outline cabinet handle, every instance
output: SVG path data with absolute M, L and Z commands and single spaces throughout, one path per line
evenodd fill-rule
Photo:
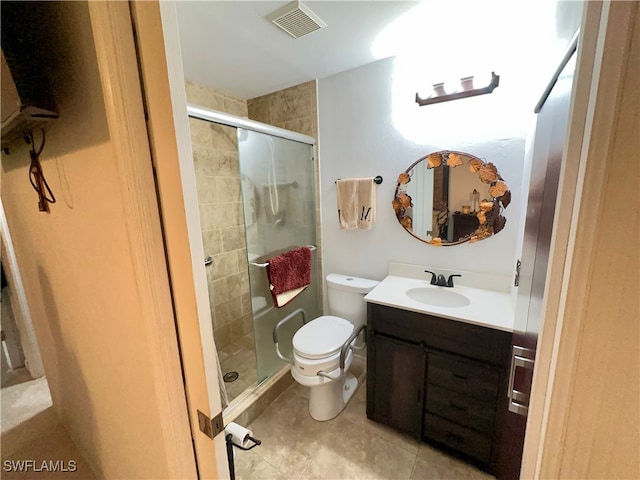
M 532 370 L 534 369 L 535 350 L 514 345 L 512 348 L 512 357 L 508 389 L 509 406 L 507 410 L 522 416 L 527 416 L 528 408 L 529 394 L 515 390 L 514 388 L 516 368 L 522 368 Z
M 452 373 L 453 376 L 460 379 L 465 379 L 465 380 L 469 377 L 466 375 L 456 373 Z
M 420 403 L 422 398 L 422 391 L 419 389 L 418 388 L 417 395 L 417 402 Z
M 467 409 L 467 407 L 458 405 L 451 401 L 449 401 L 449 406 L 453 408 L 462 411 L 466 411 Z
M 519 403 L 511 400 L 508 410 L 511 412 L 518 414 L 522 416 L 527 416 L 528 412 L 528 406 Z

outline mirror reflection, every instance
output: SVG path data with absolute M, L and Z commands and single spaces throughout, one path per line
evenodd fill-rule
M 468 153 L 456 151 L 443 150 L 426 155 L 418 159 L 404 172 L 399 174 L 393 205 L 399 223 L 413 236 L 429 244 L 439 246 L 447 246 L 482 240 L 500 232 L 506 224 L 506 218 L 501 214 L 511 201 L 511 192 L 494 165 Z

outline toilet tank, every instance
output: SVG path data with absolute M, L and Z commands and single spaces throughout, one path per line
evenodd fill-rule
M 332 273 L 326 276 L 329 314 L 343 318 L 353 323 L 356 328 L 362 324 L 366 323 L 366 303 L 363 297 L 372 290 L 380 282 L 373 280 L 346 275 Z

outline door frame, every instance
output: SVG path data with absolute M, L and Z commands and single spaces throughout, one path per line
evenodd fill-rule
M 0 257 L 5 259 L 4 266 L 9 285 L 9 298 L 16 326 L 20 335 L 20 342 L 25 359 L 25 366 L 33 378 L 39 378 L 45 375 L 44 367 L 34 328 L 30 311 L 11 235 L 5 214 L 3 203 L 0 198 Z
M 623 291 L 628 280 L 623 266 L 615 264 L 620 260 L 611 251 L 638 251 L 634 235 L 626 236 L 611 249 L 603 241 L 603 234 L 598 229 L 608 197 L 607 169 L 617 162 L 612 156 L 613 149 L 627 142 L 626 150 L 632 159 L 631 140 L 617 135 L 623 110 L 622 91 L 638 79 L 630 78 L 628 63 L 634 21 L 638 23 L 639 9 L 636 2 L 591 1 L 585 2 L 568 135 L 561 174 L 543 306 L 543 325 L 538 346 L 522 464 L 521 478 L 553 478 L 615 475 L 615 468 L 625 468 L 625 464 L 616 465 L 614 453 L 622 443 L 633 446 L 632 429 L 614 421 L 618 412 L 625 410 L 622 402 L 609 409 L 613 392 L 601 387 L 603 374 L 602 367 L 594 368 L 586 374 L 579 364 L 591 357 L 614 369 L 604 375 L 613 375 L 616 366 L 623 370 L 629 367 L 630 350 L 621 355 L 611 342 L 616 336 L 608 335 L 594 344 L 589 334 L 604 318 L 587 310 L 590 292 L 598 292 L 593 306 L 613 312 L 632 306 L 637 300 L 606 294 L 616 290 Z M 611 269 L 622 267 L 616 275 L 595 275 L 600 257 L 607 258 Z M 593 388 L 589 395 L 581 395 L 577 381 L 589 383 Z M 631 314 L 619 328 L 630 327 L 638 319 Z M 619 207 L 614 221 L 622 221 L 628 210 Z M 625 388 L 618 382 L 608 384 L 621 390 Z M 627 262 L 626 273 L 630 272 L 634 264 Z M 596 449 L 609 443 L 607 452 Z M 625 338 L 625 333 L 617 331 L 618 338 Z M 635 342 L 629 329 L 626 337 Z M 628 388 L 623 395 L 634 395 Z
M 198 410 L 211 420 L 223 411 L 218 380 L 217 352 L 214 340 L 204 259 L 190 131 L 187 113 L 187 102 L 181 56 L 176 8 L 174 2 L 131 0 L 130 5 L 137 41 L 138 59 L 146 105 L 147 125 L 162 221 L 167 265 L 171 282 L 175 319 L 178 336 L 190 422 L 199 478 L 230 478 L 224 436 L 219 434 L 212 439 L 200 430 Z

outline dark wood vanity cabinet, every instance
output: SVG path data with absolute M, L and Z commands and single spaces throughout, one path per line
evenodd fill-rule
M 390 337 L 384 336 L 377 336 L 375 344 L 376 353 L 373 359 L 375 363 L 376 380 L 383 382 L 384 388 L 378 388 L 374 389 L 372 406 L 374 410 L 372 414 L 375 419 L 417 437 L 421 436 L 422 410 L 424 393 L 425 373 L 427 352 L 420 346 Z
M 468 457 L 500 478 L 510 478 L 511 474 L 504 467 L 500 453 L 507 436 L 502 429 L 507 410 L 507 378 L 510 359 L 511 341 L 510 333 L 419 313 L 411 312 L 375 304 L 368 304 L 367 405 L 367 418 L 383 423 L 421 439 L 443 445 Z

